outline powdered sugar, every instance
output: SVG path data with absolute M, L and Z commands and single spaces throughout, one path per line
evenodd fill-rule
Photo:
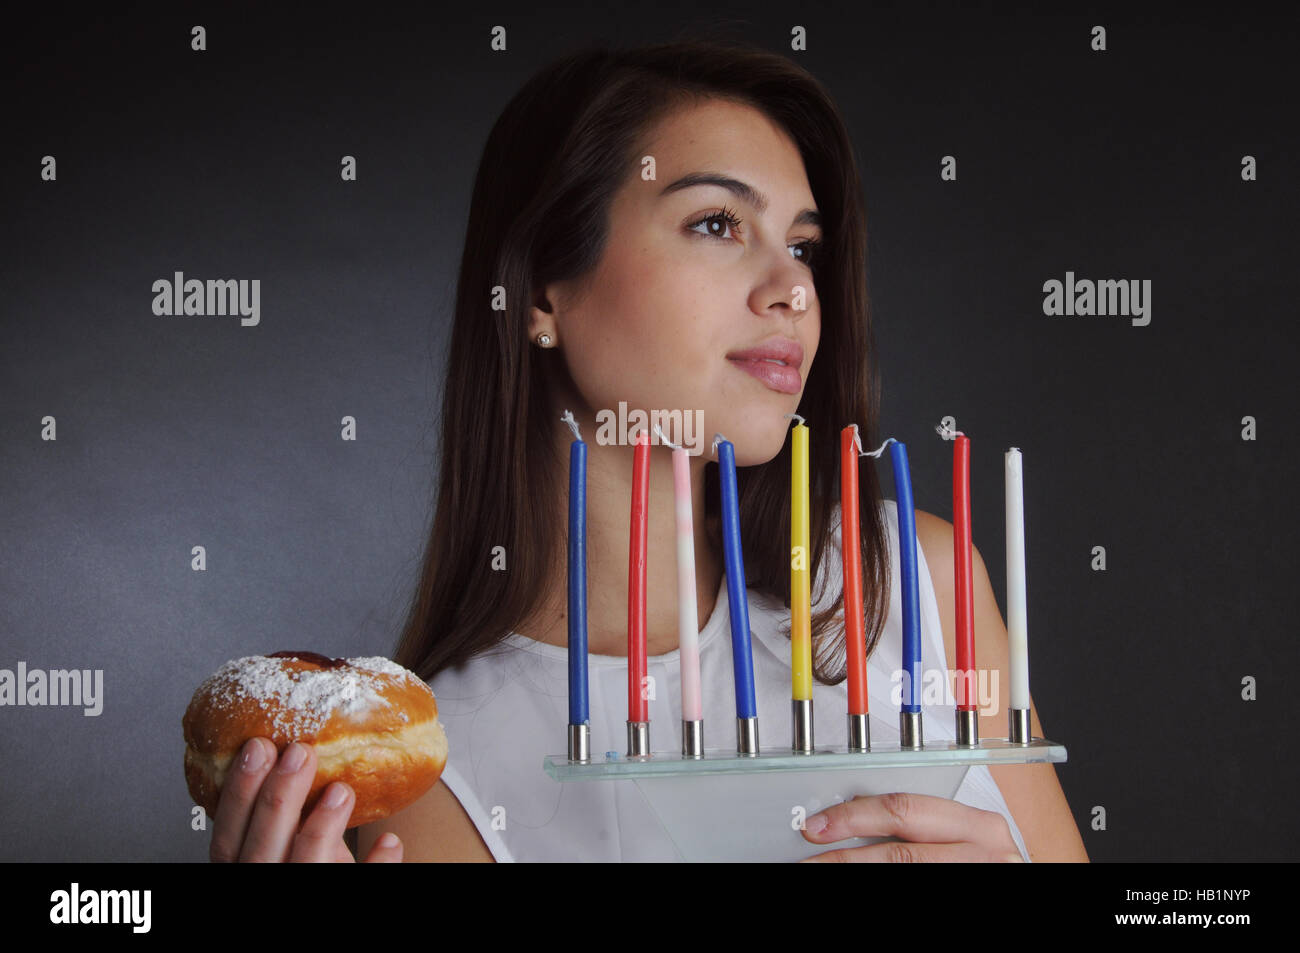
M 348 666 L 320 670 L 290 671 L 284 667 L 285 660 L 260 656 L 248 656 L 228 662 L 209 678 L 199 691 L 211 691 L 220 704 L 229 704 L 249 697 L 265 711 L 277 709 L 271 720 L 276 731 L 297 737 L 319 732 L 335 711 L 353 714 L 378 705 L 392 705 L 380 693 L 384 680 L 381 675 L 411 677 L 406 669 L 383 657 L 347 658 Z
M 378 656 L 364 657 L 347 658 L 346 661 L 352 666 L 370 671 L 401 677 L 408 677 L 412 674 L 405 668 L 385 657 Z

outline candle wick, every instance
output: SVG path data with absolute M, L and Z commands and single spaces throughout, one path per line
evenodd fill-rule
M 860 455 L 879 457 L 885 447 L 892 443 L 898 442 L 895 438 L 891 437 L 886 439 L 879 448 L 871 452 L 861 452 Z M 861 447 L 860 441 L 858 446 Z
M 716 433 L 711 447 L 711 453 L 716 454 L 717 448 L 720 442 L 725 442 L 725 437 L 719 433 Z
M 941 436 L 945 438 L 959 436 L 966 436 L 963 431 L 955 430 L 950 430 L 945 424 L 940 424 L 935 427 L 936 432 Z
M 565 421 L 569 426 L 577 440 L 581 441 L 578 425 L 571 411 L 566 410 L 561 419 Z
M 786 419 L 797 419 L 800 425 L 805 425 L 805 419 L 801 416 L 797 414 L 785 414 Z
M 860 431 L 858 426 L 855 422 L 850 424 L 854 432 L 853 441 L 860 455 L 865 451 L 861 442 Z
M 682 448 L 668 440 L 659 426 L 657 422 L 654 427 L 655 432 L 658 434 L 661 443 L 668 446 L 674 450 L 678 450 Z

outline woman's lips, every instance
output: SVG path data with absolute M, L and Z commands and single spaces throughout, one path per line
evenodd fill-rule
M 798 394 L 802 386 L 801 376 L 797 368 L 764 360 L 752 360 L 729 358 L 732 363 L 759 380 L 772 390 L 786 394 Z

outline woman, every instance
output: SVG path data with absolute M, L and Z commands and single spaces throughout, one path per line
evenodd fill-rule
M 358 831 L 357 854 L 369 860 L 669 859 L 673 845 L 628 782 L 558 784 L 541 774 L 541 758 L 565 750 L 565 526 L 570 410 L 588 444 L 588 575 L 593 747 L 619 748 L 626 711 L 626 604 L 632 447 L 599 439 L 597 414 L 620 407 L 703 417 L 702 451 L 691 458 L 700 649 L 707 747 L 734 744 L 732 694 L 714 432 L 735 444 L 762 743 L 770 747 L 789 732 L 789 414 L 803 415 L 811 431 L 810 488 L 816 735 L 818 745 L 844 744 L 844 640 L 839 577 L 838 432 L 856 421 L 866 447 L 876 447 L 877 380 L 865 280 L 865 218 L 856 161 L 841 118 L 819 83 L 784 57 L 747 48 L 688 42 L 630 51 L 578 53 L 539 73 L 508 105 L 488 138 L 475 186 L 461 269 L 444 399 L 441 474 L 433 527 L 418 591 L 395 659 L 431 681 L 452 751 L 442 782 L 405 811 Z M 804 836 L 837 860 L 1087 860 L 1052 765 L 973 768 L 956 799 L 893 795 L 858 798 L 809 818 Z M 353 801 L 345 784 L 294 832 L 316 759 L 309 746 L 297 771 L 272 766 L 270 743 L 254 740 L 262 765 L 236 773 L 217 815 L 213 859 L 352 859 L 341 835 Z M 651 750 L 677 747 L 678 628 L 672 468 L 667 448 L 651 451 L 647 652 L 659 693 L 651 708 Z M 862 469 L 861 539 L 866 626 L 875 714 L 888 711 L 888 662 L 897 656 L 899 598 L 890 599 L 891 538 L 897 515 L 868 466 Z M 953 657 L 952 525 L 918 510 L 926 668 L 946 668 Z M 987 668 L 1007 669 L 1006 632 L 978 552 L 975 559 L 977 658 Z M 980 720 L 982 736 L 1005 735 L 1008 678 L 995 709 Z M 923 720 L 927 738 L 939 737 L 953 719 L 951 703 Z M 885 835 L 894 842 L 835 849 L 847 837 Z M 888 721 L 873 725 L 873 739 L 890 741 Z

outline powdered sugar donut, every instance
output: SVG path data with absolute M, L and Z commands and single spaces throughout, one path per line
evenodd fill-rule
M 264 656 L 249 656 L 229 661 L 198 687 L 181 721 L 186 742 L 185 773 L 190 796 L 211 815 L 215 813 L 223 782 L 243 744 L 252 737 L 268 737 L 280 753 L 294 740 L 315 746 L 319 766 L 303 809 L 303 817 L 312 810 L 325 787 L 339 780 L 352 786 L 357 796 L 347 827 L 354 827 L 388 816 L 411 804 L 437 782 L 447 758 L 447 739 L 437 718 L 437 702 L 427 685 L 412 672 L 383 657 L 331 658 L 316 653 L 286 651 Z

